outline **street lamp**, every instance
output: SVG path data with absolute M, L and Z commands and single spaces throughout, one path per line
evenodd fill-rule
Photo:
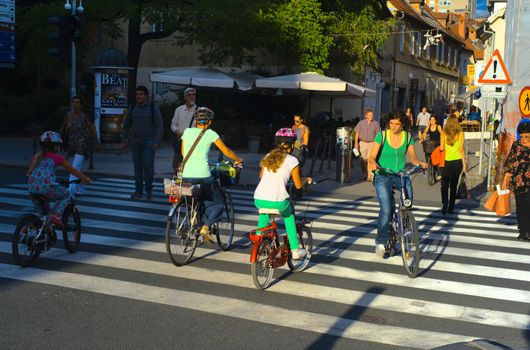
M 80 15 L 84 12 L 83 2 L 84 1 L 80 0 L 78 7 L 77 0 L 66 0 L 64 7 L 65 10 L 70 12 L 71 18 L 71 24 L 76 28 L 70 28 L 75 32 L 74 37 L 71 41 L 71 78 L 70 99 L 77 94 L 76 89 L 76 46 L 79 42 L 79 38 L 80 34 L 79 30 L 81 23 L 80 18 L 76 16 L 76 13 Z

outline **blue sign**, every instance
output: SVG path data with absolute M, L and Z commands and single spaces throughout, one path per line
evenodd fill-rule
M 15 0 L 0 0 L 0 67 L 13 67 L 16 60 L 15 33 Z

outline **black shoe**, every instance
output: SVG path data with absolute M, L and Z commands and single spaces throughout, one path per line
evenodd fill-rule
M 449 207 L 447 212 L 450 214 L 453 214 L 454 212 L 454 207 L 450 206 Z
M 444 215 L 444 217 L 447 213 L 447 207 L 443 206 L 445 207 L 442 207 L 442 215 Z
M 130 197 L 132 199 L 143 199 L 143 197 L 142 193 L 137 192 L 133 192 Z
M 151 200 L 152 198 L 152 190 L 147 190 L 146 193 L 146 198 L 147 200 Z

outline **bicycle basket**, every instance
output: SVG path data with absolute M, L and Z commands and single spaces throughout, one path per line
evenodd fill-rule
M 239 183 L 241 168 L 235 167 L 229 164 L 221 164 L 216 167 L 214 165 L 211 169 L 212 176 L 219 178 L 221 188 L 222 187 L 227 187 L 235 185 Z
M 426 140 L 423 144 L 424 153 L 427 154 L 432 154 L 434 150 L 439 144 L 439 142 L 432 140 Z
M 189 183 L 184 183 L 171 179 L 164 179 L 164 193 L 168 195 L 179 197 L 188 196 L 197 196 L 200 192 L 200 186 Z

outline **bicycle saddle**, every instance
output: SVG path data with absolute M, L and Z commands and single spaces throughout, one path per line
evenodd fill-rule
M 41 194 L 30 193 L 29 195 L 33 202 L 41 208 L 43 214 L 46 214 L 49 210 L 49 203 L 50 199 L 46 196 Z
M 259 214 L 277 215 L 281 215 L 281 214 L 280 210 L 276 209 L 264 208 L 260 208 L 259 210 Z

